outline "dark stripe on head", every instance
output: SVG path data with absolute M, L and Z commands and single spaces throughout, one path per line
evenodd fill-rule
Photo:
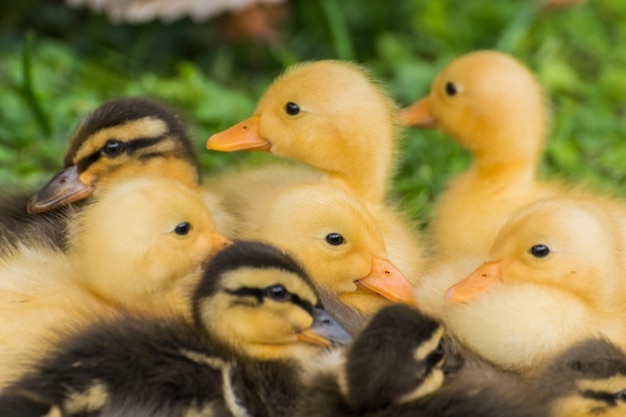
M 100 130 L 147 117 L 152 117 L 164 121 L 168 129 L 168 135 L 175 136 L 180 146 L 176 154 L 189 161 L 198 168 L 192 144 L 179 117 L 167 108 L 153 101 L 143 98 L 118 98 L 105 103 L 90 114 L 81 122 L 72 135 L 64 160 L 64 168 L 73 165 L 73 159 L 86 140 Z
M 239 297 L 255 297 L 257 304 L 262 304 L 267 296 L 265 288 L 251 287 L 241 287 L 235 290 L 230 290 L 226 289 L 225 292 L 233 295 Z M 309 301 L 301 299 L 298 295 L 290 292 L 290 298 L 284 302 L 289 302 L 296 305 L 300 307 L 312 316 L 314 315 L 314 307 Z
M 598 391 L 584 391 L 581 393 L 582 397 L 600 401 L 607 403 L 610 406 L 615 407 L 617 404 L 617 398 L 615 393 L 610 393 Z
M 317 294 L 315 287 L 307 272 L 294 258 L 272 246 L 264 243 L 251 241 L 238 241 L 217 253 L 210 261 L 195 291 L 194 298 L 194 312 L 198 311 L 198 304 L 202 299 L 215 293 L 219 287 L 220 278 L 224 273 L 246 267 L 264 269 L 275 268 L 290 272 L 298 275 L 311 286 L 312 290 Z M 300 299 L 301 304 L 305 303 Z
M 147 137 L 134 139 L 127 141 L 122 141 L 124 145 L 123 153 L 119 154 L 125 153 L 132 156 L 136 151 L 146 148 L 152 147 L 168 137 L 167 135 L 162 135 L 157 137 Z M 79 174 L 87 170 L 90 166 L 98 161 L 102 157 L 107 157 L 102 154 L 102 149 L 99 149 L 86 157 L 82 158 L 76 165 Z M 151 152 L 140 156 L 139 159 L 147 159 L 153 157 L 163 157 L 164 153 Z M 115 158 L 120 155 L 109 157 L 111 158 Z

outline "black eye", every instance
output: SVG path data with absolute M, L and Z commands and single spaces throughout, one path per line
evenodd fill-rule
M 433 364 L 439 363 L 443 358 L 445 353 L 444 348 L 444 342 L 441 338 L 435 350 L 428 355 L 428 361 Z
M 190 223 L 186 222 L 182 222 L 175 227 L 174 232 L 179 235 L 184 236 L 182 235 L 187 235 L 191 229 L 191 227 Z
M 626 402 L 626 390 L 624 390 L 622 391 L 617 393 L 616 395 L 616 399 L 619 401 Z
M 543 244 L 539 244 L 534 246 L 530 249 L 530 253 L 534 256 L 538 258 L 542 258 L 547 256 L 550 252 L 550 251 L 549 247 Z
M 326 235 L 325 240 L 330 244 L 334 246 L 336 246 L 341 245 L 344 241 L 344 239 L 342 235 L 337 233 L 328 233 L 330 234 Z
M 287 114 L 291 115 L 295 115 L 299 113 L 300 112 L 300 108 L 299 107 L 296 103 L 290 102 L 288 102 L 285 107 Z
M 451 82 L 447 82 L 445 86 L 445 88 L 447 95 L 452 96 L 456 95 L 458 91 L 457 92 L 457 87 Z
M 265 295 L 269 298 L 276 301 L 285 301 L 290 298 L 290 294 L 283 285 L 276 284 L 278 285 L 273 285 L 269 287 L 265 288 Z
M 107 141 L 102 149 L 103 152 L 108 156 L 116 156 L 122 153 L 124 149 L 124 145 L 121 141 L 112 139 Z

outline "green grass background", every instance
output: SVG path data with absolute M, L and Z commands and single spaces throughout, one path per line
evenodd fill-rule
M 542 171 L 544 175 L 588 182 L 598 187 L 626 195 L 626 6 L 625 0 L 589 0 L 576 7 L 545 11 L 536 0 L 404 0 L 382 1 L 352 0 L 291 0 L 291 16 L 281 28 L 281 41 L 273 45 L 260 45 L 244 41 L 229 43 L 219 34 L 213 21 L 197 25 L 186 19 L 167 25 L 157 22 L 139 25 L 112 25 L 105 17 L 82 10 L 68 9 L 61 0 L 18 1 L 0 4 L 0 190 L 43 184 L 60 166 L 67 139 L 81 117 L 107 99 L 125 95 L 145 95 L 162 99 L 185 112 L 206 176 L 238 163 L 253 163 L 264 157 L 255 154 L 223 154 L 204 151 L 206 137 L 250 115 L 263 90 L 284 68 L 299 61 L 332 58 L 348 59 L 367 65 L 402 106 L 424 96 L 435 73 L 456 56 L 478 49 L 498 49 L 520 58 L 539 76 L 553 104 L 553 123 Z M 414 217 L 427 220 L 430 206 L 448 177 L 468 166 L 468 154 L 438 131 L 407 131 L 394 184 L 394 192 Z

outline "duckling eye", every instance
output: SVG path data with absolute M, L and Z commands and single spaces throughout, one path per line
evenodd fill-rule
M 189 222 L 183 222 L 181 223 L 180 223 L 175 227 L 174 232 L 178 235 L 187 235 L 191 229 L 191 226 Z
M 285 301 L 290 298 L 290 294 L 283 285 L 276 284 L 278 285 L 273 285 L 265 289 L 265 295 L 269 298 L 276 301 Z
M 445 86 L 445 89 L 448 96 L 452 96 L 456 95 L 458 91 L 456 86 L 451 82 L 447 82 Z
M 616 399 L 623 402 L 626 402 L 626 390 L 624 390 L 616 394 Z
M 296 115 L 300 112 L 300 108 L 299 107 L 296 103 L 290 102 L 288 102 L 285 107 L 287 114 L 292 115 Z
M 118 140 L 112 139 L 106 142 L 102 150 L 107 156 L 116 156 L 122 153 L 124 149 L 124 146 L 122 142 Z
M 338 233 L 329 233 L 325 238 L 326 242 L 330 244 L 331 245 L 336 246 L 341 245 L 344 241 L 344 239 L 342 235 Z
M 444 340 L 442 339 L 441 338 L 437 346 L 428 356 L 429 362 L 433 363 L 437 363 L 441 361 L 443 359 L 445 351 L 444 350 Z
M 543 244 L 539 244 L 532 247 L 531 246 L 530 252 L 534 257 L 541 258 L 546 257 L 550 252 L 550 251 L 549 247 Z

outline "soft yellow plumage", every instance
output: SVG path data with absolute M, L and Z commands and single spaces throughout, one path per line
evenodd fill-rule
M 218 250 L 229 242 L 216 232 L 213 221 L 202 200 L 194 190 L 166 177 L 145 177 L 122 183 L 101 193 L 97 200 L 84 208 L 70 224 L 70 237 L 68 253 L 48 248 L 23 248 L 10 257 L 0 260 L 0 274 L 3 278 L 0 284 L 0 337 L 3 341 L 0 359 L 3 369 L 0 380 L 0 386 L 20 372 L 23 366 L 47 351 L 55 340 L 72 332 L 91 321 L 112 315 L 118 311 L 160 313 L 175 311 L 181 314 L 189 314 L 187 296 L 200 274 L 202 265 Z

